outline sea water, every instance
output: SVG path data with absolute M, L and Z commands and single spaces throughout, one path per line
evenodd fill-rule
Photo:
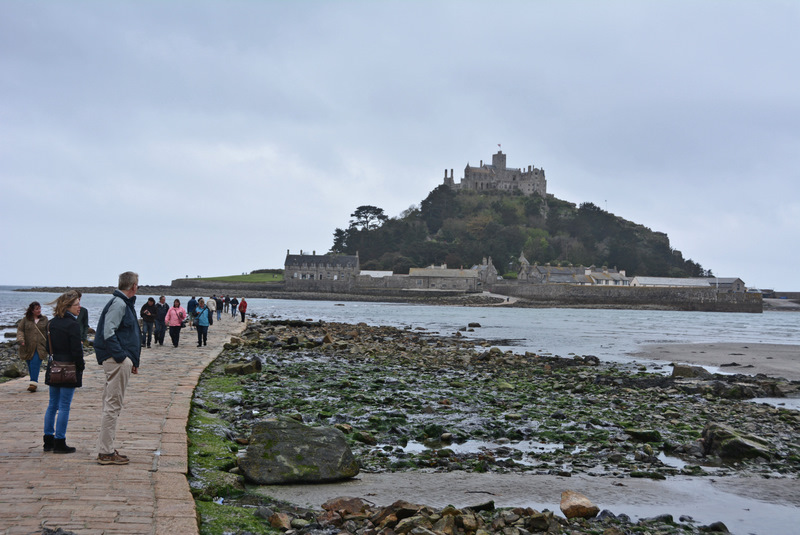
M 275 319 L 294 319 L 392 326 L 402 328 L 423 329 L 431 333 L 452 335 L 474 322 L 481 326 L 461 333 L 465 338 L 486 339 L 502 349 L 566 357 L 574 355 L 594 355 L 604 361 L 631 362 L 633 354 L 650 344 L 687 343 L 747 343 L 800 344 L 800 315 L 788 312 L 767 311 L 763 314 L 600 309 L 523 308 L 438 306 L 394 303 L 315 301 L 248 298 L 248 314 Z M 43 314 L 52 316 L 52 307 L 46 305 L 59 297 L 56 293 L 14 291 L 16 287 L 0 286 L 0 334 L 15 331 L 15 324 L 23 316 L 29 302 L 38 301 L 43 305 Z M 110 294 L 84 294 L 81 305 L 88 309 L 90 326 L 94 328 L 102 309 L 109 299 Z M 137 312 L 150 296 L 158 300 L 159 295 L 139 294 L 136 303 Z M 190 295 L 166 296 L 169 304 L 177 297 L 185 308 Z

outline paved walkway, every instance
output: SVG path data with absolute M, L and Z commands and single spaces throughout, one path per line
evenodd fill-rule
M 180 347 L 173 348 L 167 335 L 164 347 L 143 348 L 139 375 L 132 375 L 117 429 L 116 448 L 132 460 L 127 466 L 98 465 L 96 447 L 101 415 L 103 382 L 102 369 L 90 354 L 81 389 L 77 389 L 72 403 L 66 443 L 78 448 L 75 454 L 45 454 L 42 450 L 43 420 L 49 397 L 41 375 L 39 392 L 27 393 L 28 377 L 0 384 L 0 534 L 9 535 L 41 533 L 42 527 L 61 528 L 81 534 L 198 534 L 195 506 L 186 477 L 187 467 L 186 426 L 193 392 L 202 371 L 220 352 L 231 335 L 241 332 L 245 324 L 223 313 L 223 319 L 209 328 L 208 347 L 196 348 L 196 332 L 183 329 Z

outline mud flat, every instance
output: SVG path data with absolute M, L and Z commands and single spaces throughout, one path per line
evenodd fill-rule
M 781 377 L 791 380 L 800 380 L 800 346 L 794 345 L 743 343 L 710 343 L 706 344 L 656 344 L 647 346 L 641 351 L 633 355 L 650 359 L 670 362 L 694 364 L 716 368 L 722 373 L 740 373 L 750 375 L 762 374 L 772 377 Z

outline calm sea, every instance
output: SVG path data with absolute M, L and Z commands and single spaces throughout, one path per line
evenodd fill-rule
M 591 354 L 608 361 L 630 361 L 629 355 L 649 343 L 703 343 L 724 342 L 800 344 L 800 314 L 784 312 L 766 312 L 762 314 L 588 309 L 514 309 L 495 307 L 448 307 L 386 303 L 283 300 L 248 298 L 248 311 L 263 317 L 287 319 L 305 319 L 419 328 L 438 333 L 452 334 L 472 321 L 482 326 L 462 335 L 492 340 L 500 347 L 520 352 L 528 351 L 562 356 Z M 56 299 L 57 294 L 47 293 L 15 292 L 13 286 L 0 286 L 0 329 L 3 333 L 15 331 L 15 322 L 21 318 L 28 304 L 35 300 L 43 304 L 43 312 L 50 317 L 52 308 L 44 304 Z M 89 310 L 90 326 L 95 327 L 97 319 L 109 296 L 104 294 L 85 294 L 81 303 Z M 176 297 L 185 305 L 190 296 L 166 296 L 169 303 Z M 137 296 L 137 309 L 151 296 L 145 294 Z

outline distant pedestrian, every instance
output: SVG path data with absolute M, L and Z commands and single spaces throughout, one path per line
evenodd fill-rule
M 194 313 L 197 307 L 197 302 L 195 296 L 192 296 L 190 300 L 187 302 L 187 306 L 186 309 L 189 317 L 194 317 Z M 192 325 L 190 321 L 190 330 L 192 329 Z
M 155 299 L 150 297 L 140 310 L 140 315 L 143 321 L 142 324 L 142 344 L 140 345 L 150 348 L 154 330 L 157 313 Z
M 210 310 L 206 307 L 204 299 L 200 298 L 198 302 L 198 306 L 195 311 L 194 320 L 195 326 L 197 330 L 198 343 L 197 346 L 199 347 L 207 345 L 207 337 L 210 320 Z
M 166 303 L 166 299 L 163 295 L 159 297 L 159 301 L 155 306 L 156 310 L 155 327 L 155 341 L 158 345 L 163 346 L 166 330 L 166 316 L 171 307 Z
M 61 454 L 74 453 L 77 449 L 66 444 L 66 434 L 69 418 L 71 404 L 76 388 L 82 387 L 82 377 L 85 366 L 80 326 L 77 320 L 81 307 L 79 293 L 73 290 L 60 295 L 55 302 L 53 319 L 48 325 L 50 348 L 54 361 L 75 363 L 76 370 L 76 382 L 72 384 L 51 384 L 49 372 L 45 377 L 45 383 L 49 385 L 49 403 L 44 416 L 43 450 Z
M 185 309 L 180 306 L 180 300 L 175 298 L 173 306 L 168 312 L 165 318 L 165 322 L 169 329 L 169 334 L 174 347 L 178 347 L 179 343 L 181 328 L 183 327 L 183 323 L 187 318 L 187 313 Z
M 237 315 L 237 309 L 239 302 L 234 296 L 230 301 L 231 312 L 234 319 Z
M 221 316 L 223 307 L 223 300 L 219 297 L 215 299 L 216 310 L 217 316 L 217 320 L 221 320 Z
M 245 316 L 248 304 L 247 303 L 244 296 L 238 306 L 238 309 L 241 315 L 241 321 L 245 323 Z
M 141 332 L 134 307 L 139 284 L 138 274 L 129 271 L 119 275 L 118 288 L 104 308 L 99 319 L 94 344 L 97 361 L 103 368 L 105 379 L 102 415 L 97 446 L 98 452 L 97 463 L 103 465 L 121 465 L 130 463 L 128 457 L 120 454 L 114 447 L 114 443 L 118 419 L 124 404 L 124 398 L 128 383 L 131 374 L 138 374 L 141 351 Z
M 85 307 L 81 306 L 79 314 L 77 315 L 77 319 L 81 332 L 81 341 L 84 346 L 88 346 L 87 339 L 88 341 L 89 319 L 88 311 Z M 75 290 L 79 298 L 82 298 L 82 294 L 79 290 Z
M 216 299 L 214 295 L 207 301 L 206 306 L 209 311 L 209 325 L 213 325 L 213 321 L 217 306 Z
M 48 356 L 47 345 L 47 327 L 48 321 L 47 317 L 41 314 L 41 306 L 39 302 L 35 301 L 29 304 L 24 316 L 17 324 L 17 330 L 16 339 L 19 344 L 19 357 L 27 363 L 30 381 L 27 390 L 31 392 L 36 392 L 38 385 L 38 380 L 41 367 L 42 357 Z
M 227 313 L 229 312 L 230 298 L 230 296 L 224 296 L 223 302 L 224 308 L 224 312 Z

